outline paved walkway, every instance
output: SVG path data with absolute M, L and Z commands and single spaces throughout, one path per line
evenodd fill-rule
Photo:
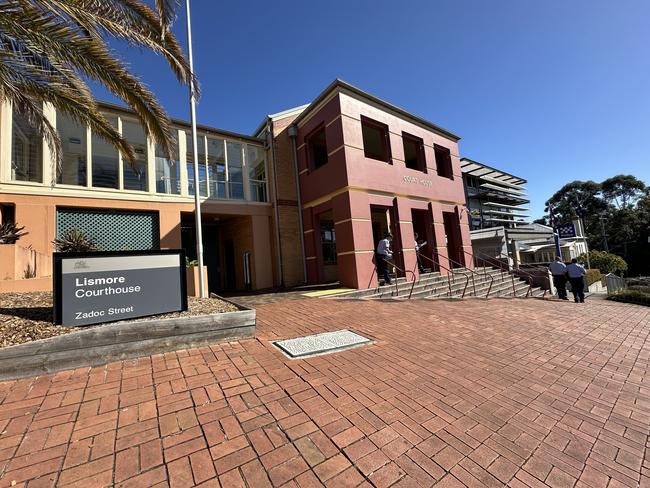
M 310 299 L 263 305 L 259 311 L 258 339 L 219 345 L 0 384 L 0 486 L 56 486 L 229 487 L 400 486 L 555 486 L 650 486 L 650 456 L 646 456 L 650 429 L 650 386 L 647 378 L 650 356 L 650 308 L 599 301 L 582 305 L 535 300 L 504 300 L 453 302 L 418 301 L 395 303 L 342 302 Z M 377 340 L 375 345 L 304 360 L 290 361 L 270 346 L 268 340 L 340 328 L 350 327 Z

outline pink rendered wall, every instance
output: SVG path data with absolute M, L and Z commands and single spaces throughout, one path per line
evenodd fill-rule
M 401 242 L 396 242 L 394 248 L 402 250 L 404 269 L 417 272 L 411 209 L 426 210 L 431 217 L 435 239 L 427 252 L 441 260 L 442 264 L 449 267 L 443 222 L 443 212 L 455 212 L 459 215 L 461 242 L 464 250 L 471 251 L 467 213 L 464 208 L 465 200 L 457 143 L 414 121 L 409 120 L 382 107 L 368 102 L 351 93 L 339 92 L 317 109 L 298 128 L 298 161 L 302 199 L 308 274 L 308 281 L 313 284 L 322 280 L 318 215 L 332 209 L 336 228 L 339 278 L 343 285 L 358 288 L 366 288 L 373 274 L 373 243 L 370 206 L 393 207 L 400 220 L 393 225 L 398 227 Z M 392 158 L 390 164 L 364 157 L 360 116 L 375 120 L 388 126 Z M 309 168 L 305 137 L 323 125 L 326 129 L 328 163 L 315 170 Z M 426 172 L 405 168 L 402 132 L 421 138 L 425 148 Z M 453 179 L 437 176 L 434 144 L 450 149 Z M 369 285 L 376 284 L 376 276 Z

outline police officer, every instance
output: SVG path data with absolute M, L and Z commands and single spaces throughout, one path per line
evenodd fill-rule
M 575 302 L 584 303 L 585 296 L 584 295 L 584 276 L 586 275 L 586 271 L 584 267 L 577 263 L 577 259 L 573 258 L 571 263 L 567 267 L 567 272 L 569 280 L 570 281 Z
M 376 252 L 376 262 L 377 272 L 379 276 L 383 277 L 384 284 L 390 285 L 391 281 L 389 273 L 389 264 L 388 262 L 392 257 L 391 247 L 392 237 L 391 233 L 387 233 L 383 239 L 378 244 Z
M 553 277 L 553 283 L 557 291 L 558 297 L 563 300 L 568 300 L 567 295 L 566 287 L 567 275 L 567 267 L 563 262 L 561 256 L 557 256 L 554 262 L 549 265 L 549 269 Z

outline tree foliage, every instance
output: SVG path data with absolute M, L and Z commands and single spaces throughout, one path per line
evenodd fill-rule
M 589 260 L 592 269 L 597 269 L 606 274 L 611 273 L 622 273 L 628 269 L 628 265 L 624 259 L 614 254 L 603 251 L 592 250 L 587 253 L 583 254 L 576 259 L 582 264 L 586 264 Z M 589 259 L 587 260 L 587 254 Z
M 165 59 L 181 83 L 188 84 L 192 78 L 191 70 L 178 42 L 170 30 L 176 2 L 172 0 L 156 0 L 156 9 L 150 8 L 145 1 L 131 0 L 1 0 L 0 5 L 0 99 L 8 100 L 16 111 L 24 116 L 34 128 L 42 134 L 52 153 L 58 175 L 61 161 L 61 142 L 55 129 L 44 114 L 43 102 L 49 102 L 58 111 L 66 114 L 83 125 L 89 125 L 94 133 L 116 146 L 128 161 L 134 161 L 134 152 L 131 146 L 100 112 L 87 84 L 87 80 L 98 82 L 131 107 L 138 116 L 146 130 L 167 155 L 172 156 L 174 152 L 172 131 L 169 118 L 155 96 L 115 53 L 109 46 L 108 41 L 118 39 L 132 46 L 151 50 Z
M 557 223 L 570 222 L 580 217 L 581 212 L 584 219 L 586 234 L 590 249 L 608 251 L 624 258 L 629 264 L 629 271 L 631 275 L 650 274 L 650 246 L 647 239 L 650 234 L 650 190 L 643 181 L 631 175 L 616 175 L 599 183 L 592 181 L 574 181 L 567 184 L 551 196 L 547 202 L 547 210 L 552 207 Z M 599 268 L 592 260 L 592 267 Z

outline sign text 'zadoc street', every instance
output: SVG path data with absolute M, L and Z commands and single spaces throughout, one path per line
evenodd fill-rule
M 179 250 L 167 251 L 115 252 L 85 253 L 54 253 L 54 309 L 55 323 L 72 326 L 85 325 L 128 319 L 183 310 L 187 310 L 187 301 L 183 252 Z

